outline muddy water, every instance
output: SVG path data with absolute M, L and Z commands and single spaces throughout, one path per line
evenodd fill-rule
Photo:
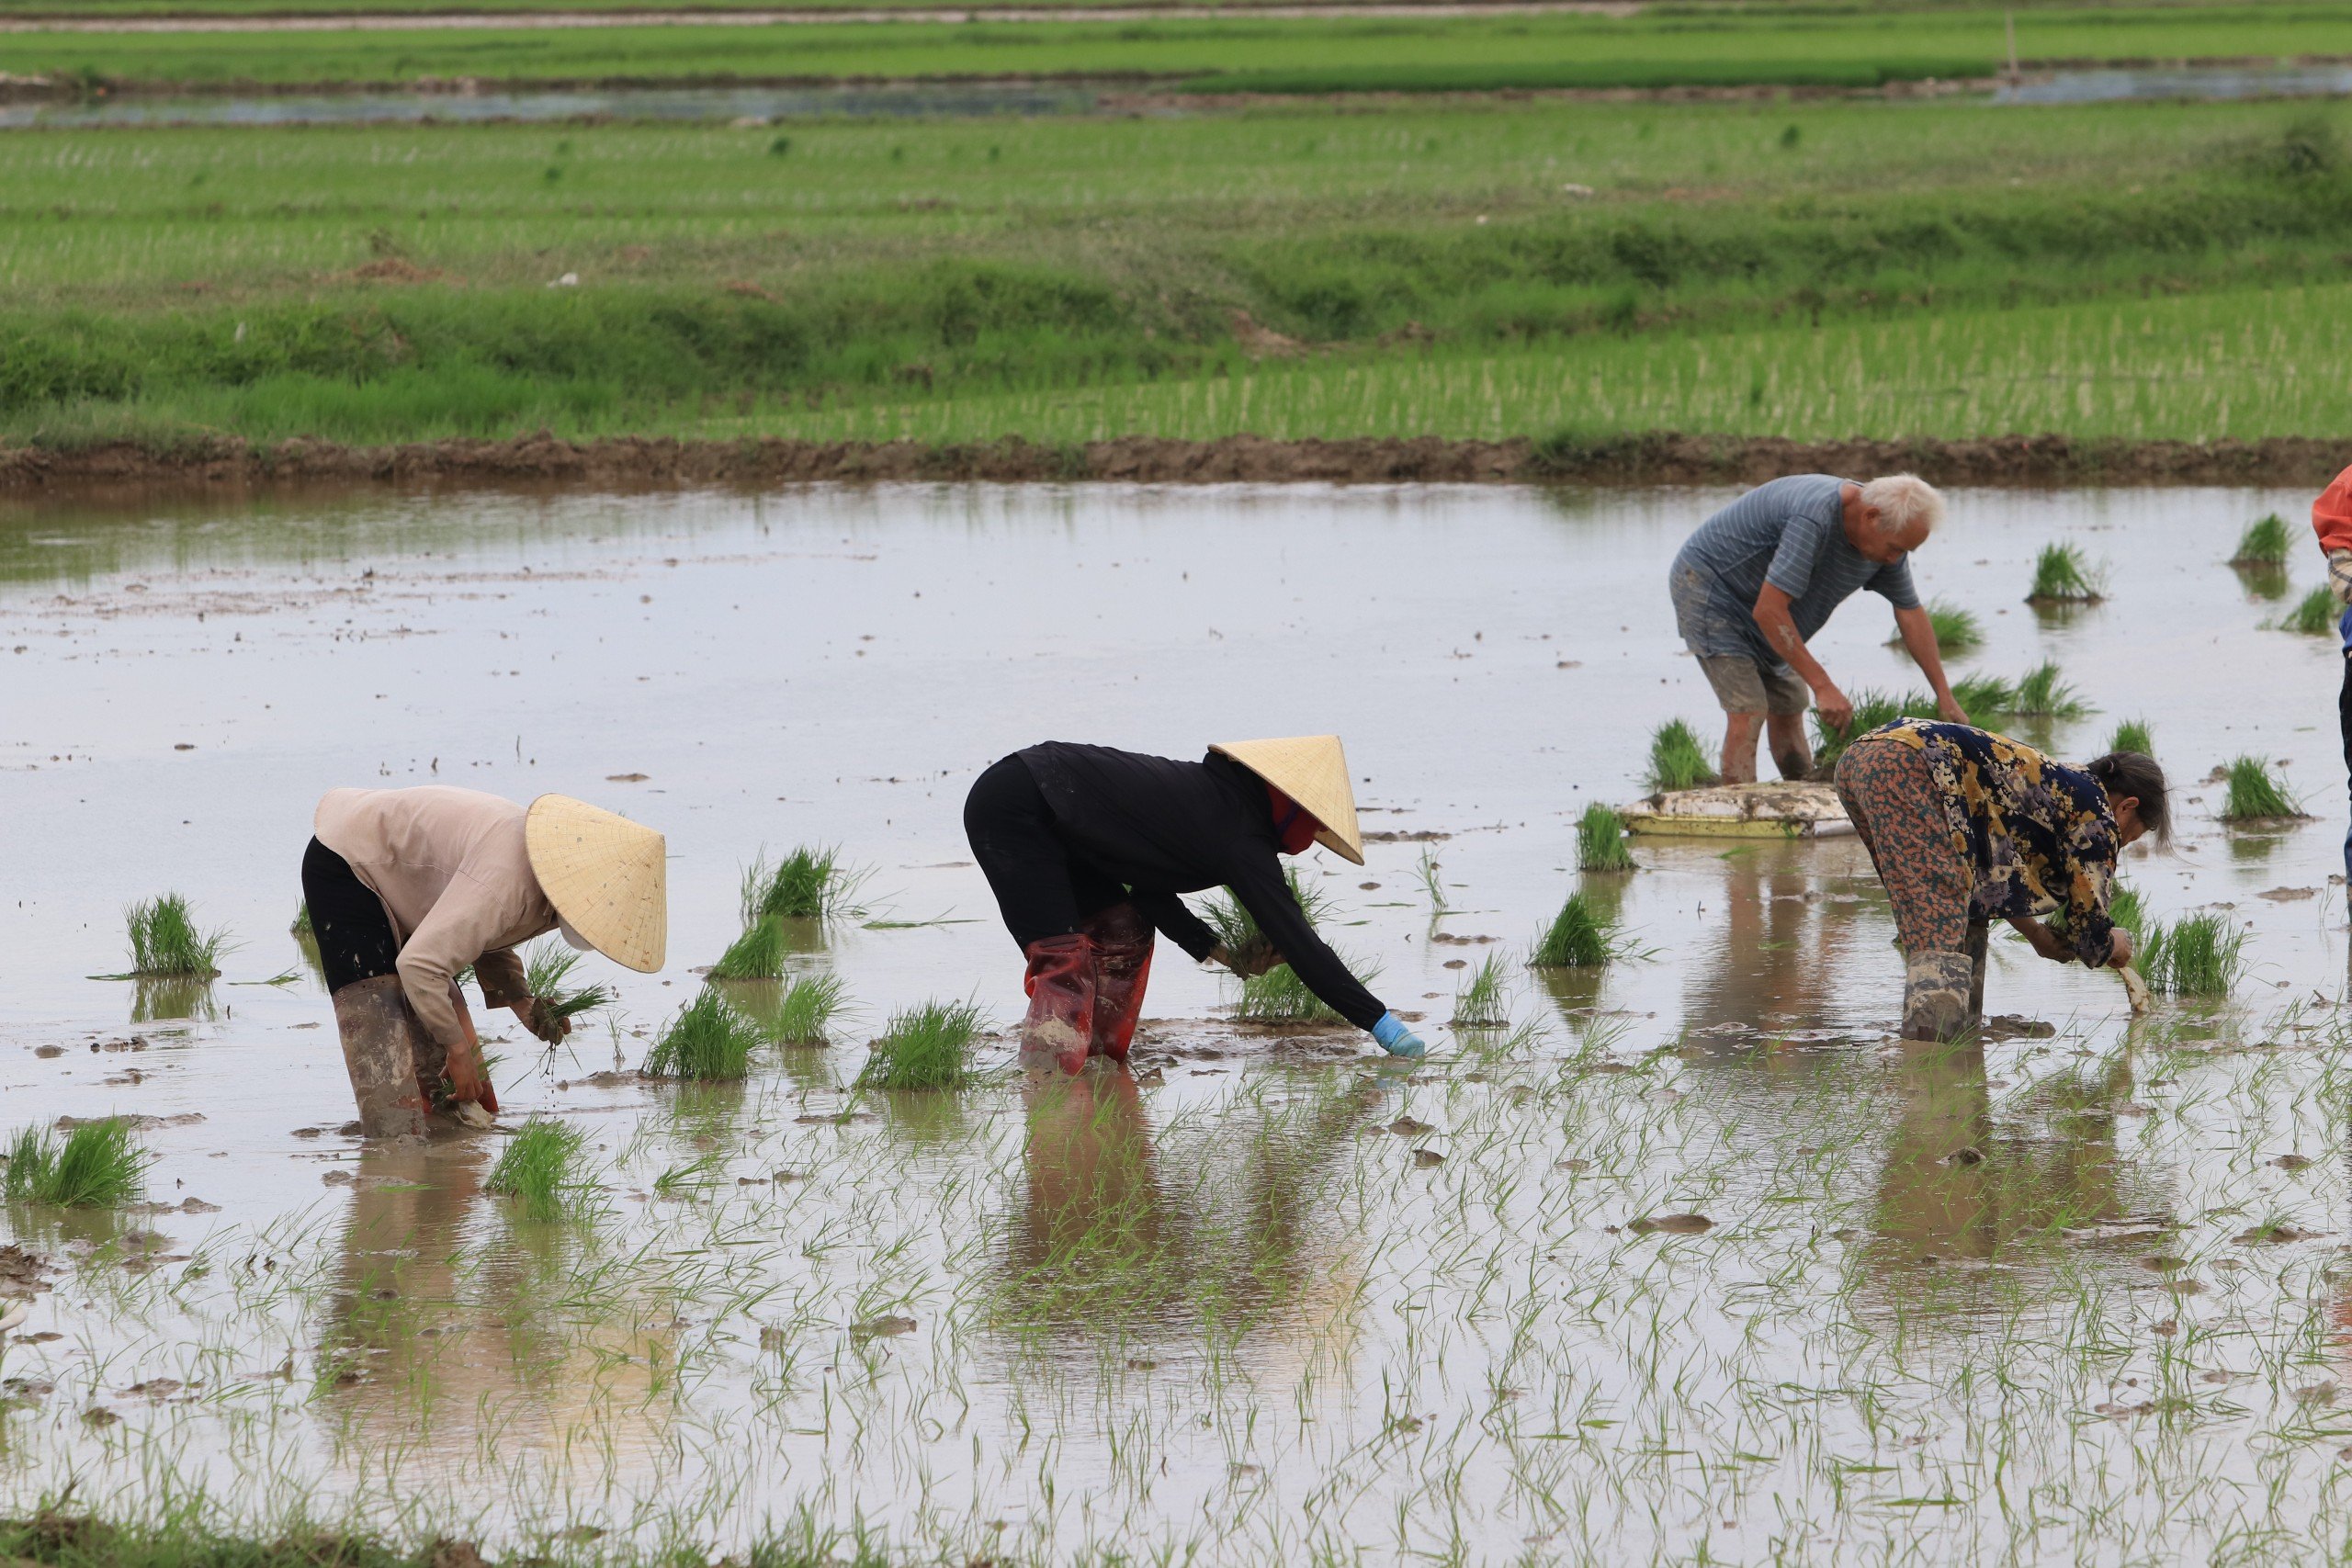
M 2101 711 L 2045 737 L 2063 754 L 2094 751 L 2118 716 L 2145 715 L 2188 798 L 2178 852 L 2131 865 L 2155 914 L 2222 906 L 2249 929 L 2249 971 L 2226 1007 L 2172 1005 L 2131 1028 L 2118 985 L 1997 943 L 1991 1007 L 2049 1026 L 1969 1055 L 1894 1045 L 1900 975 L 1885 908 L 1857 845 L 1646 842 L 1635 875 L 1593 885 L 1645 953 L 1594 976 L 1535 978 L 1516 957 L 1576 878 L 1571 824 L 1589 801 L 1630 799 L 1652 724 L 1710 706 L 1666 619 L 1664 562 L 1722 491 L 902 487 L 752 495 L 433 496 L 16 509 L 0 517 L 6 884 L 0 932 L 0 1098 L 9 1126 L 115 1111 L 151 1117 L 153 1213 L 109 1220 L 12 1211 L 8 1233 L 61 1269 L 0 1367 L 18 1402 L 0 1427 L 0 1501 L 21 1505 L 77 1477 L 77 1501 L 132 1514 L 178 1490 L 254 1529 L 307 1515 L 586 1552 L 869 1528 L 905 1549 L 1057 1559 L 1110 1548 L 1292 1561 L 1325 1548 L 1484 1559 L 1710 1551 L 1724 1559 L 2173 1553 L 2252 1529 L 2324 1540 L 2346 1422 L 2332 1414 L 2352 1303 L 2332 1277 L 2346 1207 L 2336 1057 L 2344 967 L 2334 643 L 2264 628 L 2282 609 L 2221 563 L 2245 520 L 2305 500 L 2252 491 L 1965 492 L 1919 573 L 1994 632 L 1967 667 L 2012 676 L 2050 657 Z M 993 1038 L 976 1088 L 936 1097 L 849 1094 L 863 1043 L 893 1009 L 939 996 L 1016 1016 L 1018 965 L 959 836 L 961 793 L 989 759 L 1049 735 L 1192 755 L 1209 739 L 1331 728 L 1347 737 L 1374 844 L 1363 871 L 1317 857 L 1335 937 L 1437 1046 L 1419 1071 L 1385 1068 L 1352 1032 L 1238 1029 L 1217 979 L 1163 952 L 1135 1076 L 1027 1080 Z M 551 1058 L 504 1031 L 506 1120 L 547 1112 L 589 1129 L 599 1214 L 537 1225 L 481 1191 L 496 1134 L 403 1153 L 356 1145 L 327 1007 L 287 931 L 311 802 L 334 784 L 439 782 L 606 802 L 670 835 L 673 968 L 619 974 L 620 1016 Z M 804 935 L 796 968 L 841 975 L 858 1010 L 831 1049 L 767 1051 L 745 1086 L 692 1090 L 623 1077 L 731 936 L 741 863 L 800 841 L 837 843 L 868 872 L 862 915 Z M 122 968 L 121 905 L 171 888 L 238 941 L 220 982 L 176 994 L 86 976 Z M 2242 752 L 2272 756 L 2322 819 L 2263 835 L 2223 830 L 2199 777 Z M 2109 604 L 2052 620 L 2019 603 L 2036 550 L 2064 537 L 2109 566 Z M 1856 601 L 1816 644 L 1849 688 L 1910 684 L 1877 601 Z M 1516 1032 L 1449 1029 L 1453 992 L 1487 953 L 1505 955 Z M 1698 1235 L 1637 1232 L 1633 1220 L 1699 1212 Z M 1429 851 L 1452 908 L 1436 919 L 1416 868 Z

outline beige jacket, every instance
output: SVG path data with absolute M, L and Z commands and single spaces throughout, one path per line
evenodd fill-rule
M 345 859 L 361 882 L 383 901 L 400 947 L 397 965 L 403 990 L 428 1032 L 445 1046 L 461 1042 L 454 975 L 472 964 L 487 1006 L 513 1006 L 529 996 L 515 946 L 554 930 L 559 919 L 532 870 L 526 852 L 526 807 L 484 793 L 440 785 L 389 789 L 337 788 L 322 798 L 313 819 L 318 841 Z

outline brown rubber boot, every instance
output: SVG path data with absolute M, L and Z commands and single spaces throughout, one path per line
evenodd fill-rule
M 443 1053 L 425 1032 L 406 998 L 398 975 L 377 976 L 345 985 L 331 998 L 364 1134 L 372 1137 L 423 1136 L 427 1130 L 431 1100 L 420 1076 L 428 1057 L 435 1083 L 440 1076 Z
M 1093 944 L 1087 935 L 1076 933 L 1035 941 L 1025 949 L 1028 965 L 1024 985 L 1031 1002 L 1021 1030 L 1021 1050 L 1052 1054 L 1064 1072 L 1075 1074 L 1082 1069 L 1089 1055 L 1096 1001 L 1096 961 Z
M 1085 932 L 1094 945 L 1096 959 L 1096 989 L 1089 1051 L 1124 1063 L 1127 1058 L 1146 992 L 1156 938 L 1152 926 L 1130 902 L 1106 907 L 1087 919 Z
M 1905 1011 L 1901 1031 L 1902 1039 L 1919 1041 L 1949 1041 L 1958 1038 L 1969 1029 L 1969 1002 L 1973 968 L 1967 953 L 1935 951 L 1905 954 L 1906 975 Z

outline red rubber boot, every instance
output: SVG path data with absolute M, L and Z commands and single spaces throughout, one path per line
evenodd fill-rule
M 1089 1052 L 1124 1063 L 1127 1058 L 1146 991 L 1156 937 L 1148 921 L 1129 902 L 1107 907 L 1088 919 L 1084 931 L 1095 947 L 1097 979 Z
M 1024 986 L 1031 1001 L 1020 1032 L 1023 1052 L 1051 1052 L 1063 1071 L 1072 1074 L 1081 1071 L 1087 1059 L 1096 1006 L 1096 954 L 1091 938 L 1078 933 L 1042 939 L 1025 949 L 1028 964 Z

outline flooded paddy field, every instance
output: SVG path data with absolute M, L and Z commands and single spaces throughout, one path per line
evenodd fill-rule
M 2352 1463 L 2352 1331 L 2335 640 L 2271 628 L 2321 574 L 2302 548 L 2301 493 L 1954 491 L 1951 525 L 1916 561 L 1925 592 L 1975 613 L 1988 637 L 1957 670 L 2013 678 L 2048 659 L 2098 711 L 2031 734 L 2077 760 L 2143 716 L 2182 799 L 2176 852 L 2132 852 L 2128 875 L 2156 919 L 2219 909 L 2247 939 L 2233 994 L 2130 1019 L 2120 986 L 1997 938 L 1988 1010 L 2020 1020 L 1979 1049 L 1897 1044 L 1902 970 L 1885 903 L 1858 843 L 1641 840 L 1633 874 L 1579 876 L 1573 825 L 1588 804 L 1634 799 L 1653 726 L 1715 716 L 1667 613 L 1665 562 L 1724 491 L 888 487 L 752 494 L 302 496 L 81 508 L 12 502 L 0 520 L 2 1132 L 119 1112 L 142 1118 L 149 1206 L 107 1217 L 11 1207 L 0 1292 L 35 1297 L 0 1352 L 0 1513 L 40 1505 L 270 1534 L 300 1522 L 574 1560 L 797 1551 L 954 1561 L 2131 1562 L 2315 1558 L 2342 1552 Z M 1013 1058 L 1019 964 L 960 835 L 962 792 L 991 759 L 1046 737 L 1195 756 L 1209 739 L 1332 729 L 1348 739 L 1371 863 L 1309 857 L 1335 942 L 1433 1044 L 1423 1065 L 1388 1064 L 1356 1032 L 1238 1025 L 1220 981 L 1163 946 L 1132 1072 L 1023 1075 Z M 590 960 L 619 1007 L 550 1056 L 510 1025 L 493 1044 L 505 1128 L 401 1150 L 356 1140 L 329 1004 L 289 931 L 312 803 L 333 785 L 438 782 L 605 803 L 669 835 L 672 967 L 649 977 Z M 648 1082 L 634 1069 L 735 933 L 741 868 L 797 843 L 832 844 L 866 873 L 855 913 L 797 932 L 794 973 L 839 976 L 854 1008 L 829 1047 L 765 1047 L 740 1087 Z M 978 1001 L 995 1025 L 973 1086 L 925 1094 L 854 1090 L 864 1045 L 893 1010 L 931 998 Z M 235 941 L 218 982 L 174 990 L 120 980 L 124 905 L 170 890 Z M 585 1130 L 593 1180 L 572 1219 L 532 1221 L 482 1185 L 511 1130 L 537 1114 Z M 1527 943 L 1577 886 L 1617 912 L 1634 951 L 1598 971 L 1530 972 Z M 1848 690 L 1916 686 L 1878 601 L 1855 599 L 1814 646 Z M 2238 755 L 2268 757 L 2316 819 L 2253 831 L 2222 826 L 2208 773 Z M 2048 617 L 2022 604 L 2037 552 L 2063 540 L 2106 570 L 2104 604 Z M 2251 581 L 2223 563 L 2246 522 L 2275 509 L 2294 525 L 2290 571 Z M 1508 1024 L 1453 1028 L 1456 995 L 1491 954 L 1508 979 Z

